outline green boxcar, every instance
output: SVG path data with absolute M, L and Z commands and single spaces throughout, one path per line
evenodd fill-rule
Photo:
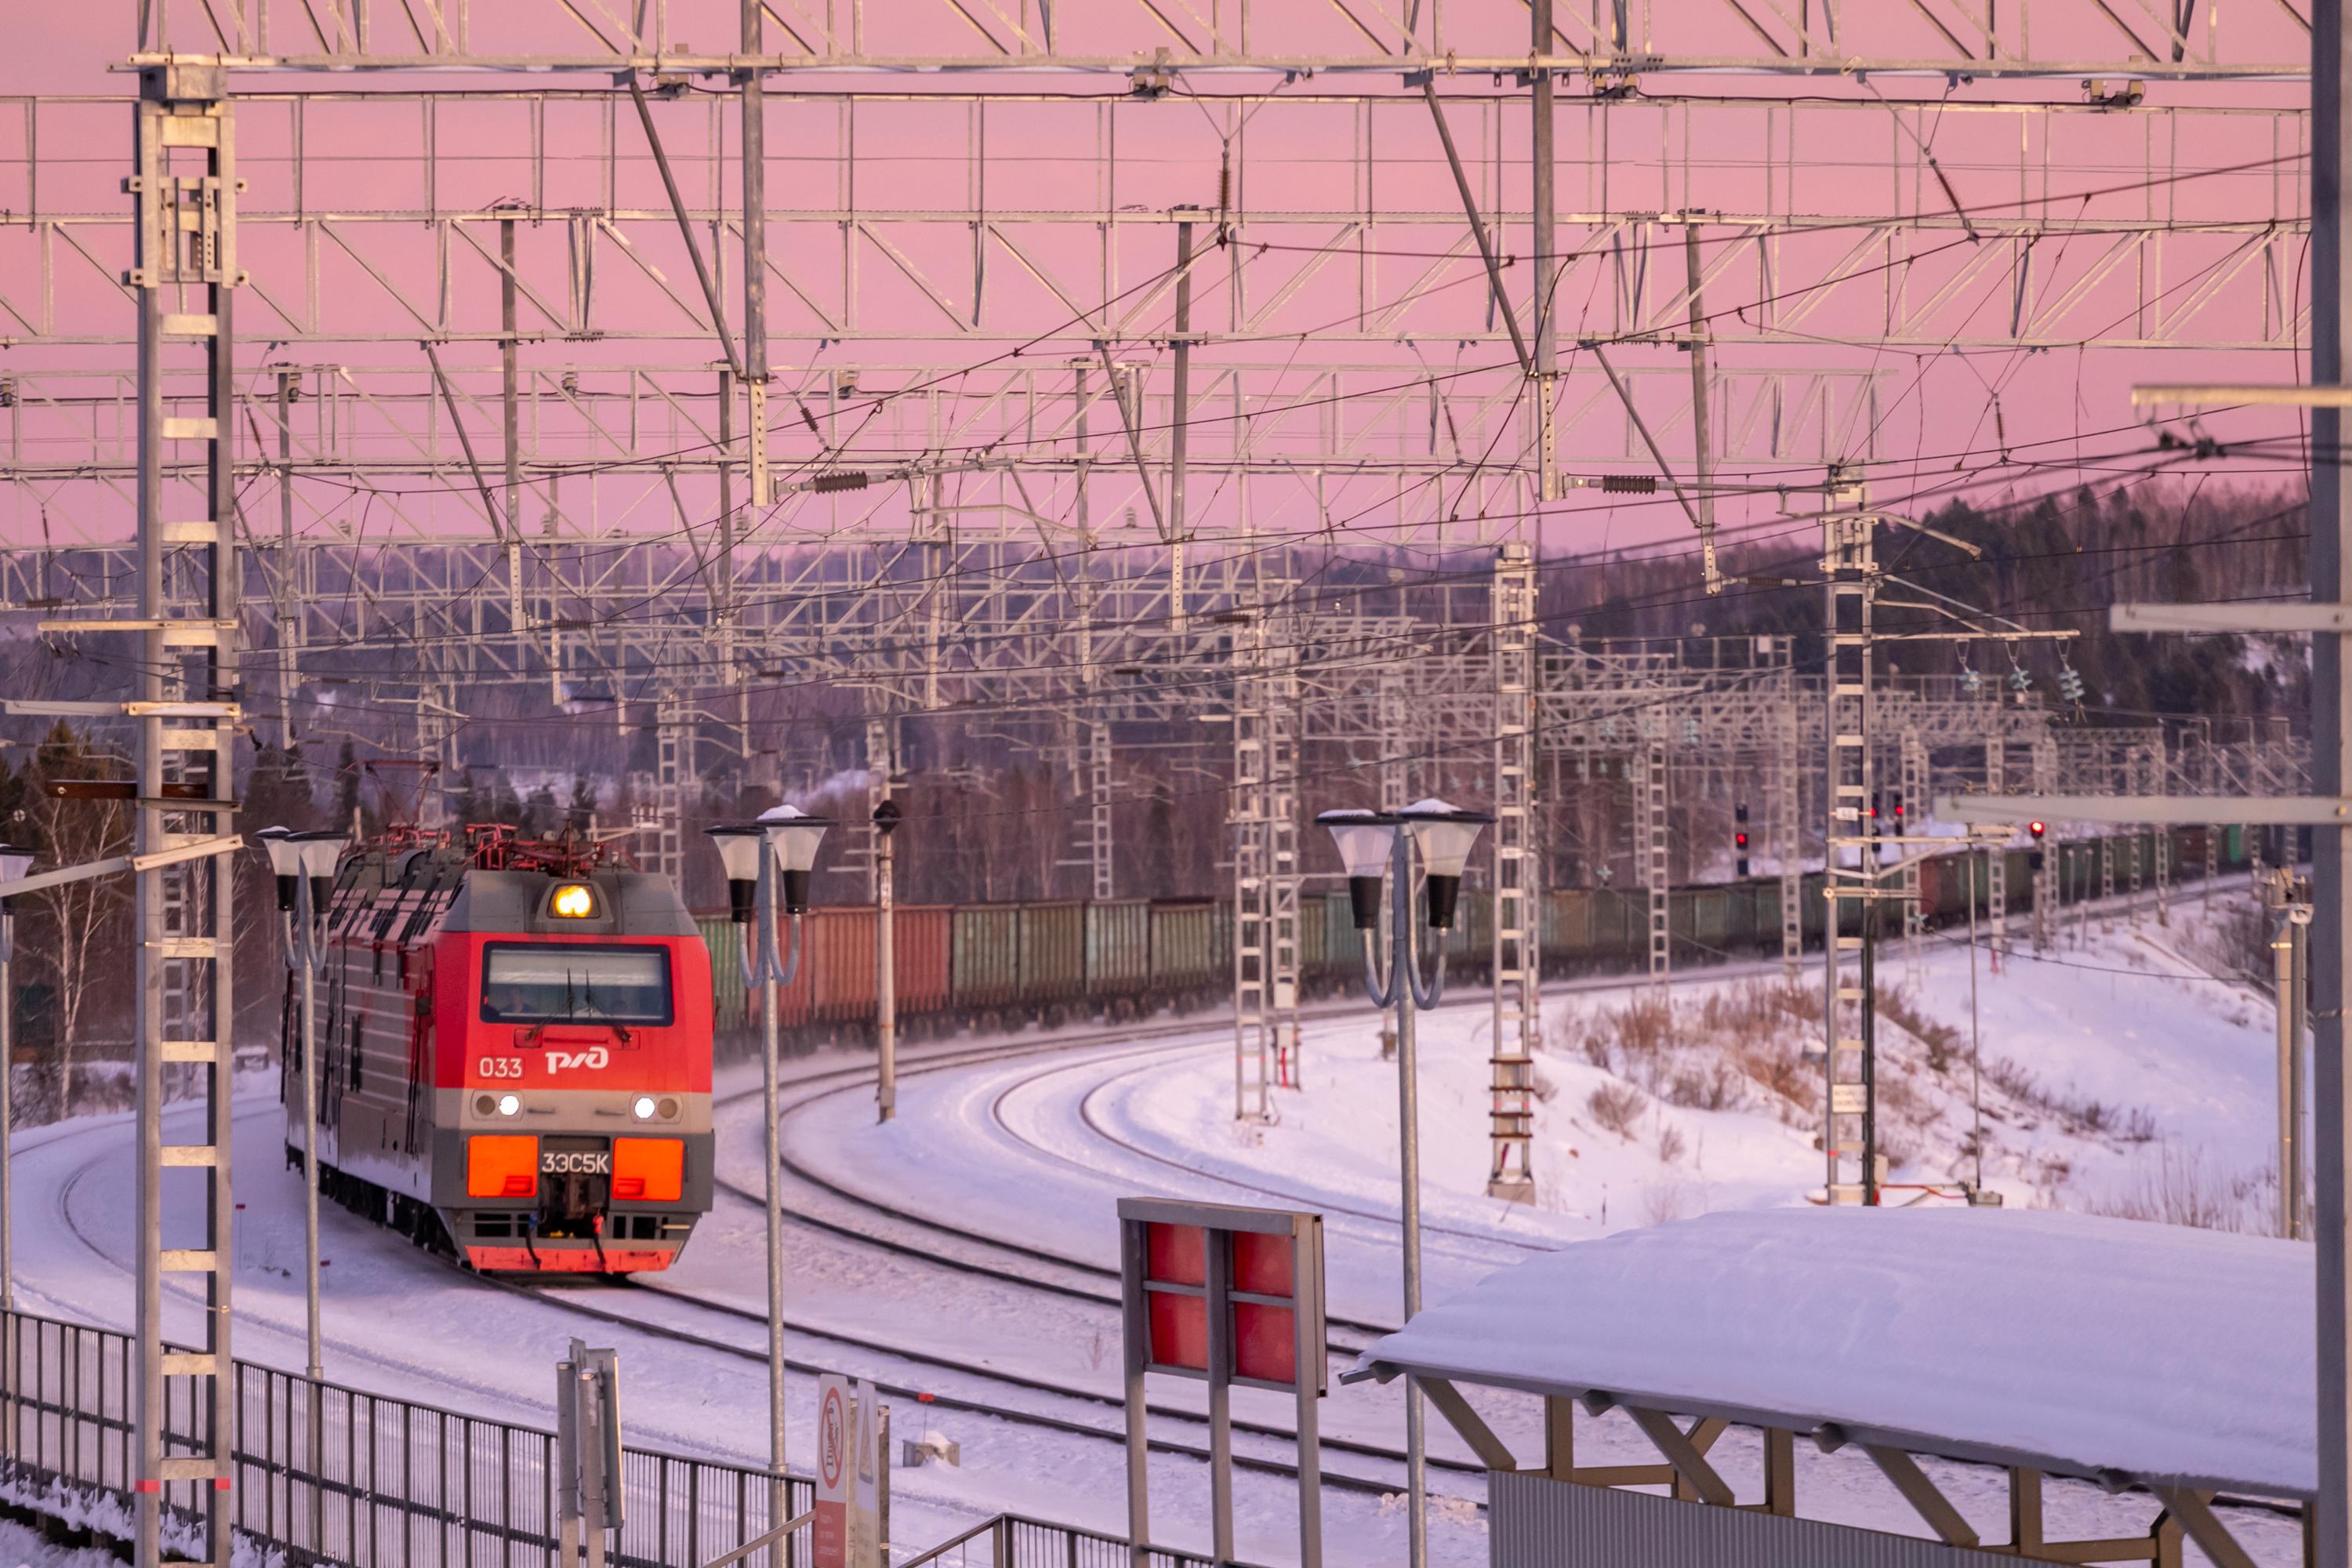
M 1222 906 L 1204 901 L 1192 903 L 1155 903 L 1150 906 L 1150 989 L 1155 995 L 1176 995 L 1211 985 L 1223 972 L 1216 959 L 1216 927 Z
M 746 1021 L 744 978 L 740 965 L 741 949 L 736 928 L 729 915 L 698 916 L 696 922 L 709 955 L 713 989 L 713 1033 L 728 1033 L 741 1028 Z
M 1086 970 L 1087 993 L 1097 997 L 1140 995 L 1150 984 L 1151 943 L 1150 906 L 1146 900 L 1096 901 L 1086 906 L 1087 932 Z
M 1320 897 L 1301 895 L 1297 925 L 1297 950 L 1296 956 L 1298 975 L 1303 985 L 1309 984 L 1323 973 L 1327 966 L 1327 924 Z
M 1359 985 L 1362 962 L 1362 934 L 1355 928 L 1352 902 L 1347 892 L 1327 894 L 1322 901 L 1325 931 L 1324 962 L 1327 972 L 1332 982 L 1342 988 Z
M 1675 922 L 1676 942 L 1695 944 L 1702 960 L 1728 954 L 1734 937 L 1733 910 L 1733 889 L 1721 887 L 1703 887 L 1678 890 Z
M 1002 1006 L 1018 999 L 1021 974 L 1019 908 L 1015 906 L 962 906 L 956 909 L 953 930 L 952 994 L 959 1009 L 984 1006 Z
M 1020 1000 L 1030 1005 L 1072 998 L 1085 994 L 1087 952 L 1085 906 L 1076 901 L 1018 905 L 1020 928 L 1018 945 Z

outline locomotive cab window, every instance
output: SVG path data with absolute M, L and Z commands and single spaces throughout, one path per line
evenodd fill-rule
M 489 944 L 485 951 L 480 1017 L 489 1023 L 554 1023 L 668 1025 L 673 1017 L 668 953 L 660 947 L 505 942 Z

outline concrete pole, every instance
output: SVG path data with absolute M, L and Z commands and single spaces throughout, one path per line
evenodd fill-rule
M 885 1123 L 894 1119 L 896 1100 L 896 1047 L 894 918 L 894 868 L 892 838 L 888 830 L 877 834 L 877 978 L 878 1069 L 877 1089 L 877 1120 Z
M 747 395 L 750 504 L 762 509 L 772 503 L 766 441 L 766 398 L 769 370 L 765 318 L 764 154 L 764 109 L 761 72 L 755 68 L 740 72 L 742 192 L 743 364 Z M 741 51 L 747 57 L 758 58 L 763 47 L 761 0 L 742 0 L 740 10 Z
M 778 885 L 781 876 L 772 848 L 763 843 L 760 881 L 763 917 L 754 927 L 763 949 L 758 956 L 764 974 L 762 1009 L 763 1125 L 765 1157 L 765 1224 L 768 1326 L 771 1525 L 780 1525 L 788 1519 L 787 1447 L 785 1406 L 785 1363 L 779 1111 L 779 1021 L 780 994 L 773 945 L 779 931 Z M 767 1556 L 770 1568 L 789 1562 L 772 1544 Z
M 1554 129 L 1555 88 L 1549 72 L 1537 72 L 1532 87 L 1531 191 L 1534 263 L 1532 282 L 1535 336 L 1534 357 L 1539 500 L 1557 500 L 1559 489 L 1554 401 L 1557 335 L 1552 307 L 1556 249 L 1556 216 Z M 1538 57 L 1549 55 L 1553 43 L 1553 0 L 1530 0 L 1531 51 Z
M 299 372 L 281 369 L 277 375 L 279 472 L 279 543 L 277 559 L 278 581 L 274 606 L 280 712 L 278 725 L 280 751 L 290 755 L 295 742 L 294 703 L 298 685 L 296 651 L 303 610 L 298 589 L 294 534 L 294 499 L 291 482 L 293 454 L 291 424 Z
M 315 1015 L 315 923 L 311 894 L 311 879 L 306 874 L 299 878 L 293 920 L 299 927 L 288 934 L 299 961 L 299 1001 L 302 1054 L 301 1078 L 304 1176 L 306 1289 L 306 1376 L 315 1384 L 323 1377 L 320 1286 L 320 1223 L 319 1211 L 317 1035 Z M 312 1425 L 312 1443 L 320 1440 L 315 1418 Z
M 11 962 L 13 958 L 13 918 L 0 903 L 0 1311 L 15 1310 L 13 1281 L 13 1194 L 10 1181 L 13 1064 Z
M 2306 1092 L 2302 1047 L 2305 1024 L 2308 931 L 2312 915 L 2309 906 L 2293 901 L 2291 893 L 2280 910 L 2280 921 L 2273 940 L 2276 1026 L 2280 1218 L 2278 1235 L 2295 1240 L 2305 1236 L 2306 1204 L 2303 1178 L 2305 1153 L 2302 1132 Z M 2291 889 L 2291 881 L 2283 874 L 2280 881 Z
M 1396 996 L 1396 1048 L 1400 1104 L 1400 1156 L 1403 1319 L 1408 1323 L 1418 1314 L 1422 1300 L 1422 1262 L 1416 1068 L 1416 1011 L 1412 972 L 1393 975 Z M 1406 1393 L 1409 1568 L 1427 1568 L 1425 1412 L 1420 1387 L 1408 1378 Z M 1412 927 L 1412 834 L 1400 827 L 1394 836 L 1391 880 L 1391 966 L 1411 966 L 1415 963 Z
M 2347 1290 L 2347 1085 L 2343 1052 L 2347 970 L 2352 970 L 2352 919 L 2347 919 L 2347 892 L 2352 892 L 2352 833 L 2329 826 L 2315 830 L 2314 893 L 2315 1114 L 2316 1280 L 2317 1490 L 2310 1538 L 2314 1568 L 2352 1568 L 2352 1366 L 2347 1366 L 2347 1329 L 2352 1327 L 2352 1290 Z M 2312 382 L 2322 386 L 2344 382 L 2343 330 L 2347 293 L 2344 110 L 2352 68 L 2344 30 L 2344 0 L 2315 0 L 2312 11 Z M 2352 468 L 2336 460 L 2346 428 L 2341 410 L 2318 406 L 2312 411 L 2309 560 L 2313 601 L 2332 605 L 2344 601 L 2344 562 L 2352 542 L 2352 509 L 2346 493 Z M 2352 782 L 2352 690 L 2344 679 L 2342 637 L 2313 637 L 2313 783 L 2317 795 L 2339 797 Z

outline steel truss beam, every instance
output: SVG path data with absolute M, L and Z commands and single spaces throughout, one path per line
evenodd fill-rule
M 766 72 L 1087 71 L 1129 78 L 1138 94 L 1164 93 L 1180 75 L 1505 72 L 1536 68 L 1611 79 L 1693 71 L 1808 77 L 1920 75 L 1958 81 L 2105 73 L 2152 79 L 2299 79 L 2308 71 L 2308 24 L 2291 6 L 2238 6 L 2199 22 L 2105 0 L 2017 0 L 1996 10 L 1957 5 L 1875 5 L 1818 14 L 1744 0 L 1721 9 L 1621 4 L 1587 18 L 1559 8 L 1547 53 L 1530 57 L 1526 7 L 1495 0 L 1303 7 L 1243 0 L 1223 6 L 1155 3 L 1029 8 L 998 0 L 874 0 L 844 7 L 792 0 L 763 5 L 756 38 L 738 33 L 731 0 L 673 0 L 651 6 L 614 0 L 504 0 L 478 21 L 465 0 L 346 0 L 324 8 L 299 0 L 213 0 L 142 7 L 129 43 L 143 52 L 223 51 L 246 70 L 440 69 L 457 66 L 608 73 L 624 67 L 693 74 L 754 68 Z M 2033 56 L 2033 38 L 2067 40 L 2065 57 Z M 757 42 L 756 52 L 710 52 L 725 41 Z

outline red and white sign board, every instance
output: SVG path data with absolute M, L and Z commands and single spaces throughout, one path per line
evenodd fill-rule
M 820 1376 L 815 1505 L 813 1525 L 814 1568 L 882 1568 L 878 1509 L 880 1480 L 877 1423 L 877 1397 L 870 1385 L 829 1373 Z

